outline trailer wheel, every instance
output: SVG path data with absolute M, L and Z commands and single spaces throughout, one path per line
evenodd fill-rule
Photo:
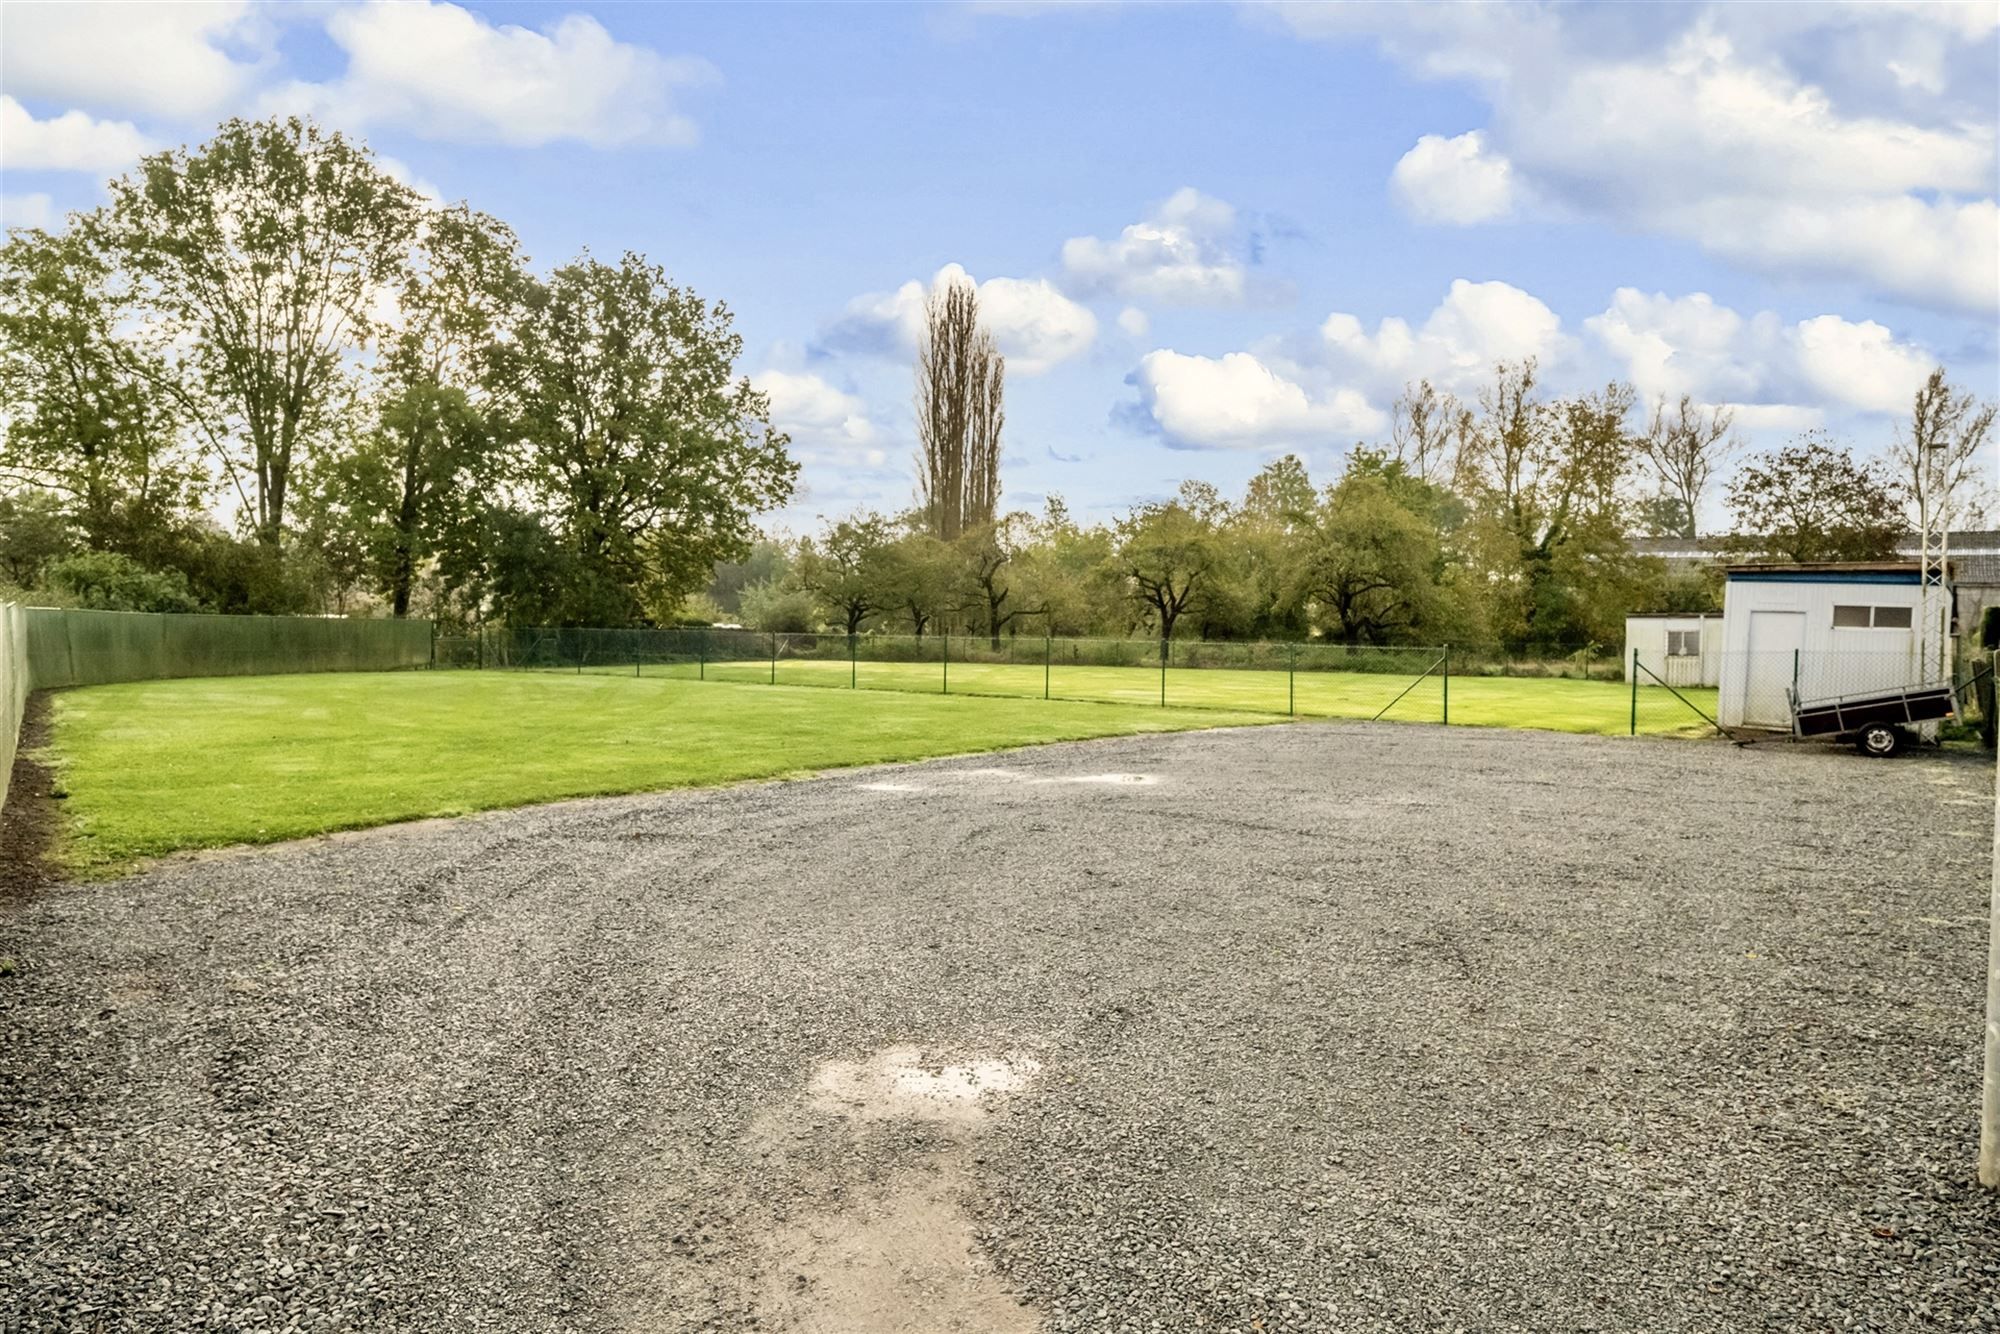
M 1885 723 L 1873 723 L 1863 728 L 1856 734 L 1855 743 L 1857 750 L 1864 755 L 1877 758 L 1889 758 L 1899 753 L 1907 743 L 1908 737 L 1904 729 Z

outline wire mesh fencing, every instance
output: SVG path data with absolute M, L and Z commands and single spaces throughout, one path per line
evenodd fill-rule
M 1698 664 L 1634 654 L 1624 660 L 1521 662 L 1439 646 L 1350 645 L 1324 642 L 1158 640 L 979 634 L 778 633 L 714 627 L 496 627 L 474 636 L 437 638 L 435 665 L 762 685 L 1041 699 L 1320 718 L 1429 722 L 1618 735 L 1712 736 L 1720 732 L 1790 734 L 1794 703 L 1914 683 L 1909 655 L 1848 653 L 1721 654 Z M 1969 714 L 1976 664 L 1957 673 L 1965 711 Z

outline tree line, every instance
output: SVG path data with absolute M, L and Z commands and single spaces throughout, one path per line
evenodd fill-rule
M 155 154 L 110 186 L 110 201 L 55 232 L 16 228 L 0 251 L 0 401 L 7 415 L 0 457 L 0 574 L 17 585 L 96 607 L 244 612 L 342 610 L 359 598 L 452 621 L 619 624 L 668 616 L 725 561 L 749 551 L 756 517 L 790 498 L 797 471 L 764 397 L 735 369 L 743 348 L 726 306 L 704 300 L 638 253 L 608 263 L 587 254 L 537 274 L 504 222 L 463 205 L 439 205 L 392 177 L 362 144 L 294 118 L 226 122 L 206 145 Z
M 997 644 L 1006 633 L 1259 639 L 1319 638 L 1349 645 L 1454 644 L 1522 654 L 1570 654 L 1620 642 L 1628 612 L 1718 610 L 1721 574 L 1640 554 L 1634 535 L 1692 539 L 1735 444 L 1730 413 L 1683 398 L 1641 409 L 1627 384 L 1564 397 L 1545 394 L 1533 360 L 1497 366 L 1488 387 L 1469 404 L 1420 380 L 1397 401 L 1388 439 L 1350 448 L 1333 477 L 1315 480 L 1295 454 L 1269 462 L 1235 498 L 1200 480 L 1105 524 L 1080 524 L 1056 495 L 1035 512 L 958 509 L 945 521 L 926 479 L 908 512 L 840 515 L 797 541 L 765 541 L 749 561 L 726 564 L 689 616 L 777 631 L 982 634 Z M 1891 557 L 1919 497 L 1951 523 L 1977 519 L 1987 498 L 1976 470 L 1995 409 L 1952 387 L 1940 370 L 1916 394 L 1910 423 L 1883 461 L 1858 461 L 1850 449 L 1817 431 L 1742 461 L 1725 488 L 1732 526 L 1720 545 L 1740 559 L 1859 560 Z M 953 339 L 976 298 L 969 289 L 933 299 L 918 374 L 920 407 L 935 402 L 933 344 Z M 952 450 L 922 431 L 921 478 L 953 474 Z

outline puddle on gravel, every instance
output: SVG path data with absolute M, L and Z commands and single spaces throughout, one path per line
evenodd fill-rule
M 911 1045 L 887 1047 L 864 1061 L 830 1061 L 821 1066 L 811 1080 L 812 1099 L 817 1106 L 862 1120 L 907 1119 L 963 1124 L 980 1123 L 999 1099 L 1028 1087 L 1039 1071 L 1039 1064 L 1031 1058 L 1015 1055 L 954 1063 L 926 1062 L 922 1048 Z

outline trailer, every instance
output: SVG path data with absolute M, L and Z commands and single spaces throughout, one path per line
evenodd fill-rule
M 1863 755 L 1887 758 L 1900 752 L 1915 736 L 1919 725 L 1952 717 L 1956 710 L 1956 692 L 1950 683 L 1930 683 L 1803 701 L 1793 694 L 1793 735 L 1802 738 L 1826 738 L 1853 743 Z

